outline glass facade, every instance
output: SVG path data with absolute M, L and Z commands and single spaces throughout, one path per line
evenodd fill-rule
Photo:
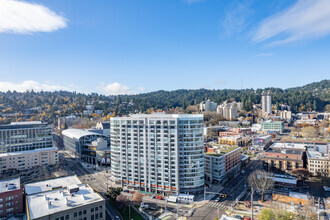
M 30 122 L 32 123 L 25 122 L 20 123 L 13 123 L 9 125 L 4 125 L 0 126 L 0 153 L 4 153 L 24 151 L 31 150 L 46 148 L 52 147 L 52 128 L 45 123 L 37 122 Z

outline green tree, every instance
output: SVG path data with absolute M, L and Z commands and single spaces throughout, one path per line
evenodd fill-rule
M 275 219 L 275 213 L 274 215 L 273 210 L 266 208 L 264 209 L 262 209 L 259 214 L 258 216 L 258 220 L 271 220 Z
M 116 196 L 119 196 L 123 190 L 121 187 L 109 187 L 109 188 L 106 195 L 107 195 L 108 198 L 114 200 L 118 197 Z

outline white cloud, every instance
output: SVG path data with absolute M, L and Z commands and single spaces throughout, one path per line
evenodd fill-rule
M 143 87 L 139 87 L 138 90 L 142 92 L 143 92 L 147 89 Z
M 103 93 L 107 95 L 117 95 L 128 94 L 132 93 L 130 88 L 127 86 L 117 82 L 113 82 L 115 83 L 104 84 L 106 83 L 101 83 L 99 87 L 99 91 L 100 89 L 101 93 Z
M 261 53 L 256 55 L 258 57 L 265 57 L 274 56 L 274 53 Z
M 220 79 L 216 81 L 217 86 L 218 85 L 222 85 L 226 83 L 222 80 Z
M 0 91 L 4 92 L 11 91 L 24 92 L 28 90 L 41 91 L 41 90 L 46 91 L 64 90 L 68 91 L 71 90 L 67 87 L 56 85 L 49 82 L 45 83 L 41 83 L 36 81 L 31 80 L 27 80 L 20 83 L 4 82 L 0 82 Z
M 251 15 L 252 11 L 249 4 L 245 3 L 234 3 L 225 13 L 225 17 L 222 23 L 223 26 L 227 35 L 230 36 L 234 34 L 242 32 L 246 27 L 247 25 L 247 18 Z
M 31 3 L 23 1 L 11 0 L 0 0 L 0 32 L 10 33 L 29 34 L 35 32 L 50 32 L 55 31 L 61 28 L 65 28 L 67 25 L 67 20 L 63 17 L 50 10 L 50 9 L 42 5 L 35 3 Z
M 283 44 L 300 40 L 310 39 L 317 38 L 330 34 L 330 0 L 298 0 L 296 4 L 286 10 L 272 16 L 264 20 L 256 32 L 253 36 L 252 40 L 255 42 L 260 42 L 264 41 L 273 39 L 271 45 L 276 45 Z M 275 39 L 272 38 L 278 37 Z

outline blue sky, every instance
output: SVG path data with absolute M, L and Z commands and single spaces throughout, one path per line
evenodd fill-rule
M 146 92 L 158 90 L 191 89 L 206 88 L 213 89 L 234 88 L 232 89 L 275 87 L 287 88 L 325 79 L 329 79 L 330 71 L 330 0 L 302 0 L 298 1 L 278 0 L 249 1 L 209 0 L 102 0 L 95 1 L 87 0 L 36 0 L 32 1 L 0 0 L 0 91 L 33 89 L 54 90 L 61 89 L 108 94 L 116 94 Z

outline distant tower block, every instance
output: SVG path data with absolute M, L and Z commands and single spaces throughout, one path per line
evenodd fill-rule
M 271 97 L 269 89 L 267 92 L 263 92 L 262 95 L 262 112 L 265 114 L 270 114 L 272 113 L 272 109 L 271 106 L 272 108 Z

